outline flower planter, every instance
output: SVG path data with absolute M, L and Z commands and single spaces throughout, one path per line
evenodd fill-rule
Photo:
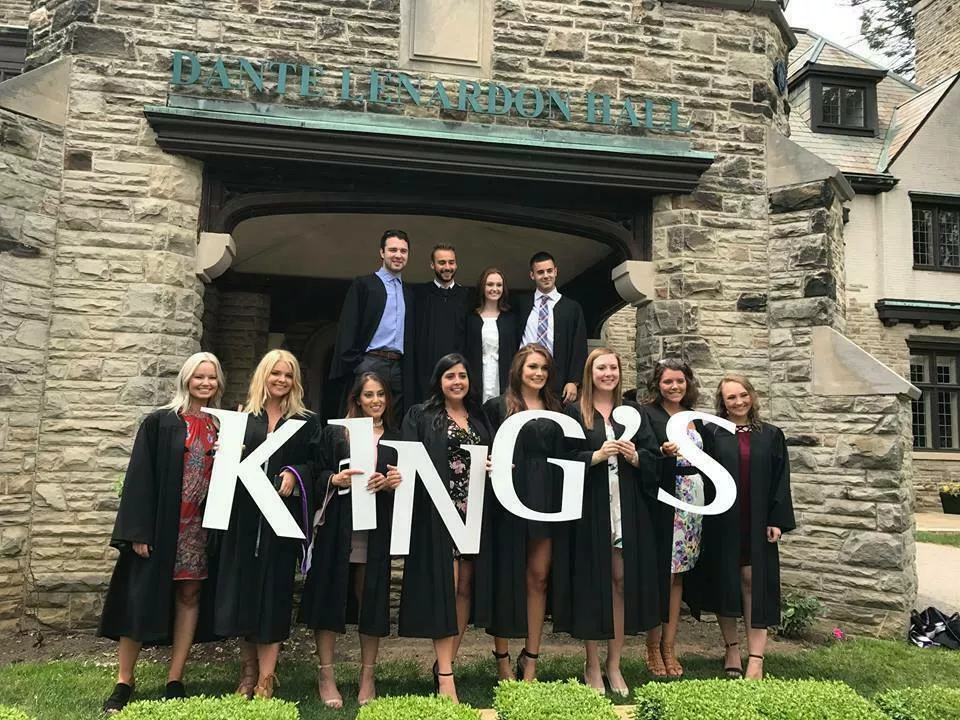
M 943 511 L 946 514 L 960 514 L 960 495 L 940 492 L 940 498 Z

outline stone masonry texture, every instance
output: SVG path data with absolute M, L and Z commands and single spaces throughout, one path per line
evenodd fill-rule
M 41 141 L 32 162 L 51 161 L 51 198 L 32 212 L 45 220 L 46 251 L 3 272 L 3 333 L 27 309 L 7 308 L 7 276 L 36 294 L 40 326 L 22 336 L 35 345 L 16 378 L 33 404 L 21 402 L 0 428 L 0 443 L 21 438 L 29 448 L 11 450 L 24 471 L 5 479 L 2 532 L 25 516 L 20 535 L 0 535 L 0 569 L 11 604 L 2 612 L 12 622 L 86 628 L 94 624 L 115 554 L 106 547 L 116 508 L 115 482 L 125 468 L 136 427 L 143 414 L 167 400 L 180 363 L 204 344 L 227 356 L 231 401 L 241 396 L 268 329 L 270 298 L 210 291 L 206 301 L 194 267 L 202 184 L 202 163 L 161 152 L 143 115 L 143 106 L 165 104 L 173 49 L 339 67 L 397 69 L 401 4 L 396 0 L 224 0 L 215 4 L 196 0 L 35 0 L 31 5 L 29 67 L 72 56 L 67 127 L 49 159 Z M 771 197 L 765 175 L 766 133 L 786 130 L 786 108 L 774 85 L 772 67 L 788 50 L 784 37 L 766 15 L 647 0 L 497 0 L 495 8 L 492 81 L 678 100 L 694 148 L 717 156 L 695 193 L 654 198 L 653 257 L 658 273 L 656 296 L 638 311 L 624 310 L 607 323 L 607 341 L 637 356 L 624 363 L 640 381 L 660 354 L 682 354 L 694 364 L 708 392 L 724 370 L 748 370 L 767 400 L 770 420 L 784 427 L 792 443 L 802 530 L 784 543 L 784 572 L 788 583 L 840 601 L 827 603 L 832 618 L 857 613 L 863 632 L 890 633 L 909 602 L 914 582 L 909 527 L 908 460 L 900 448 L 904 404 L 895 398 L 838 399 L 809 396 L 809 329 L 819 324 L 844 329 L 843 257 L 839 202 L 827 187 L 804 188 L 797 197 Z M 500 116 L 496 123 L 548 125 L 552 122 Z M 439 115 L 437 108 L 392 108 L 399 113 Z M 812 508 L 820 491 L 835 506 L 828 512 Z M 598 132 L 612 129 L 573 123 L 562 127 Z M 476 117 L 453 111 L 444 118 L 472 122 Z M 358 102 L 343 109 L 369 110 Z
M 916 60 L 916 82 L 924 87 L 928 87 L 938 80 L 960 71 L 960 5 L 954 0 L 920 0 L 914 7 L 915 16 Z
M 26 26 L 30 9 L 30 0 L 0 0 L 0 25 Z

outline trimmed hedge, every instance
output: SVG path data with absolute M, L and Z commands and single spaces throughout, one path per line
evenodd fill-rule
M 256 698 L 250 701 L 239 695 L 230 695 L 219 698 L 196 696 L 181 700 L 164 701 L 158 700 L 133 702 L 126 706 L 116 717 L 122 720 L 300 720 L 297 706 L 293 703 L 275 699 L 267 700 Z
M 441 696 L 399 696 L 380 698 L 361 708 L 356 716 L 356 720 L 420 720 L 428 718 L 432 720 L 477 720 L 478 712 L 467 704 L 456 705 L 449 698 Z
M 617 720 L 617 715 L 611 702 L 596 691 L 574 680 L 550 682 L 531 682 L 501 681 L 495 691 L 494 704 L 499 720 Z
M 843 683 L 807 680 L 793 681 L 766 679 L 761 682 L 714 679 L 712 680 L 649 684 L 635 689 L 635 720 L 769 720 L 888 720 L 887 716 L 874 705 Z
M 928 687 L 889 691 L 877 695 L 873 701 L 893 720 L 960 720 L 960 688 Z
M 33 718 L 21 710 L 20 709 L 8 706 L 0 706 L 0 720 L 33 720 Z

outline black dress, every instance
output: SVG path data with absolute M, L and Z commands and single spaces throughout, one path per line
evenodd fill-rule
M 574 457 L 585 462 L 586 470 L 582 518 L 574 522 L 570 536 L 570 570 L 567 578 L 554 578 L 554 631 L 568 632 L 574 637 L 587 640 L 605 640 L 614 638 L 612 569 L 611 510 L 607 462 L 590 467 L 591 455 L 607 440 L 603 417 L 595 410 L 592 430 L 585 429 L 585 441 L 567 441 L 575 447 Z M 624 570 L 624 632 L 629 636 L 646 631 L 660 623 L 659 576 L 653 523 L 644 493 L 654 491 L 656 479 L 651 472 L 638 470 L 621 457 L 618 461 Z M 653 441 L 645 436 L 650 427 L 643 424 L 632 439 L 638 450 L 643 468 L 650 468 L 651 459 L 644 456 Z M 578 403 L 566 408 L 566 413 L 583 424 Z M 625 429 L 613 420 L 613 429 L 618 439 Z
M 216 591 L 215 631 L 222 637 L 240 637 L 257 644 L 280 643 L 289 636 L 292 615 L 294 582 L 301 541 L 276 535 L 243 485 L 238 482 L 228 529 L 223 534 L 220 553 L 220 574 Z M 318 421 L 315 414 L 291 419 L 306 420 L 306 425 L 296 432 L 269 460 L 266 474 L 271 480 L 286 466 L 292 467 L 302 480 L 307 497 L 302 497 L 303 490 L 282 500 L 301 528 L 309 518 L 309 495 L 313 484 L 310 469 L 310 440 L 318 432 Z M 244 442 L 246 456 L 266 440 L 268 432 L 268 416 L 264 413 L 249 417 Z M 274 429 L 279 429 L 288 419 L 282 418 Z
M 414 498 L 411 536 L 409 553 L 405 559 L 400 601 L 398 634 L 402 636 L 438 639 L 457 635 L 456 598 L 453 570 L 455 546 L 428 494 L 422 483 L 417 481 Z M 402 434 L 404 440 L 422 442 L 441 479 L 449 480 L 451 471 L 448 444 L 448 419 L 445 410 L 425 411 L 423 405 L 416 405 L 408 412 L 404 420 Z M 486 419 L 482 413 L 471 413 L 469 417 L 470 426 L 482 445 L 490 446 L 491 434 Z M 485 626 L 483 620 L 475 615 L 476 625 Z M 414 482 L 415 478 L 404 477 L 403 482 Z
M 391 567 L 390 547 L 393 492 L 381 491 L 376 494 L 377 528 L 368 532 L 367 555 L 360 606 L 356 603 L 353 575 L 357 567 L 350 563 L 352 536 L 352 506 L 350 493 L 340 495 L 329 479 L 340 470 L 340 462 L 350 456 L 349 442 L 344 428 L 330 425 L 323 429 L 315 444 L 314 496 L 318 507 L 329 497 L 321 524 L 316 527 L 313 543 L 312 564 L 305 579 L 298 620 L 312 629 L 344 633 L 346 624 L 357 624 L 360 633 L 383 638 L 389 634 L 389 610 Z M 388 465 L 396 465 L 397 454 L 394 448 L 378 445 L 376 471 L 386 474 Z M 380 440 L 400 440 L 400 432 L 386 431 Z
M 778 544 L 766 540 L 766 528 L 773 525 L 785 533 L 796 528 L 790 488 L 790 471 L 788 450 L 783 432 L 775 426 L 763 422 L 761 429 L 750 432 L 750 510 L 749 531 L 750 547 L 748 555 L 752 569 L 752 628 L 766 628 L 780 623 L 780 572 Z M 743 616 L 740 575 L 741 559 L 740 501 L 739 494 L 734 506 L 722 515 L 704 517 L 701 555 L 697 565 L 688 575 L 683 596 L 697 618 L 703 610 L 727 617 Z M 739 484 L 739 445 L 737 436 L 708 423 L 704 435 L 704 449 L 726 469 Z M 712 483 L 706 482 L 706 502 L 712 502 L 715 491 Z
M 558 534 L 569 532 L 570 523 L 549 523 L 522 519 L 504 509 L 491 490 L 487 491 L 484 528 L 475 576 L 476 616 L 488 617 L 487 631 L 496 637 L 523 638 L 528 634 L 526 578 L 528 546 L 530 540 L 551 539 Z M 547 458 L 566 458 L 563 430 L 554 422 L 543 418 L 527 423 L 521 430 L 514 449 L 514 484 L 518 497 L 528 507 L 539 512 L 556 512 L 561 509 L 563 478 L 561 469 L 547 462 Z M 505 397 L 501 396 L 487 402 L 484 407 L 495 434 L 507 417 Z M 551 560 L 551 571 L 564 575 L 569 573 L 569 555 L 563 551 L 569 544 L 560 542 L 560 553 L 554 545 Z
M 179 527 L 185 446 L 187 434 L 186 422 L 174 411 L 162 409 L 153 412 L 144 419 L 137 433 L 126 474 L 118 512 L 110 544 L 120 551 L 105 600 L 98 635 L 116 640 L 124 636 L 149 645 L 169 645 L 172 641 L 174 610 L 174 575 Z M 194 642 L 202 642 L 213 639 L 213 588 L 216 576 L 215 558 L 208 558 L 208 576 L 201 586 L 200 613 Z M 152 547 L 149 558 L 141 558 L 132 551 L 133 543 L 143 543 Z

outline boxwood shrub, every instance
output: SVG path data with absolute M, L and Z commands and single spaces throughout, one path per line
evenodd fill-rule
M 550 682 L 531 682 L 501 681 L 495 691 L 494 704 L 499 720 L 617 720 L 617 715 L 610 701 L 592 689 L 573 680 Z
M 13 707 L 0 705 L 0 720 L 34 720 L 31 717 L 21 710 Z
M 440 696 L 399 696 L 380 698 L 361 708 L 356 716 L 356 720 L 422 720 L 428 718 L 432 720 L 477 720 L 478 712 L 467 704 L 456 705 L 448 698 Z
M 299 713 L 296 704 L 276 699 L 266 700 L 258 698 L 250 701 L 239 695 L 231 695 L 220 698 L 213 698 L 202 696 L 191 697 L 183 700 L 165 701 L 138 701 L 130 704 L 114 717 L 123 720 L 299 720 Z
M 929 687 L 888 691 L 877 695 L 874 699 L 878 706 L 893 720 L 960 720 L 960 688 L 948 688 L 933 686 Z
M 877 707 L 843 683 L 806 680 L 796 681 L 783 681 L 769 678 L 761 682 L 747 681 L 712 680 L 649 684 L 635 689 L 636 708 L 635 720 L 779 720 L 889 720 Z

